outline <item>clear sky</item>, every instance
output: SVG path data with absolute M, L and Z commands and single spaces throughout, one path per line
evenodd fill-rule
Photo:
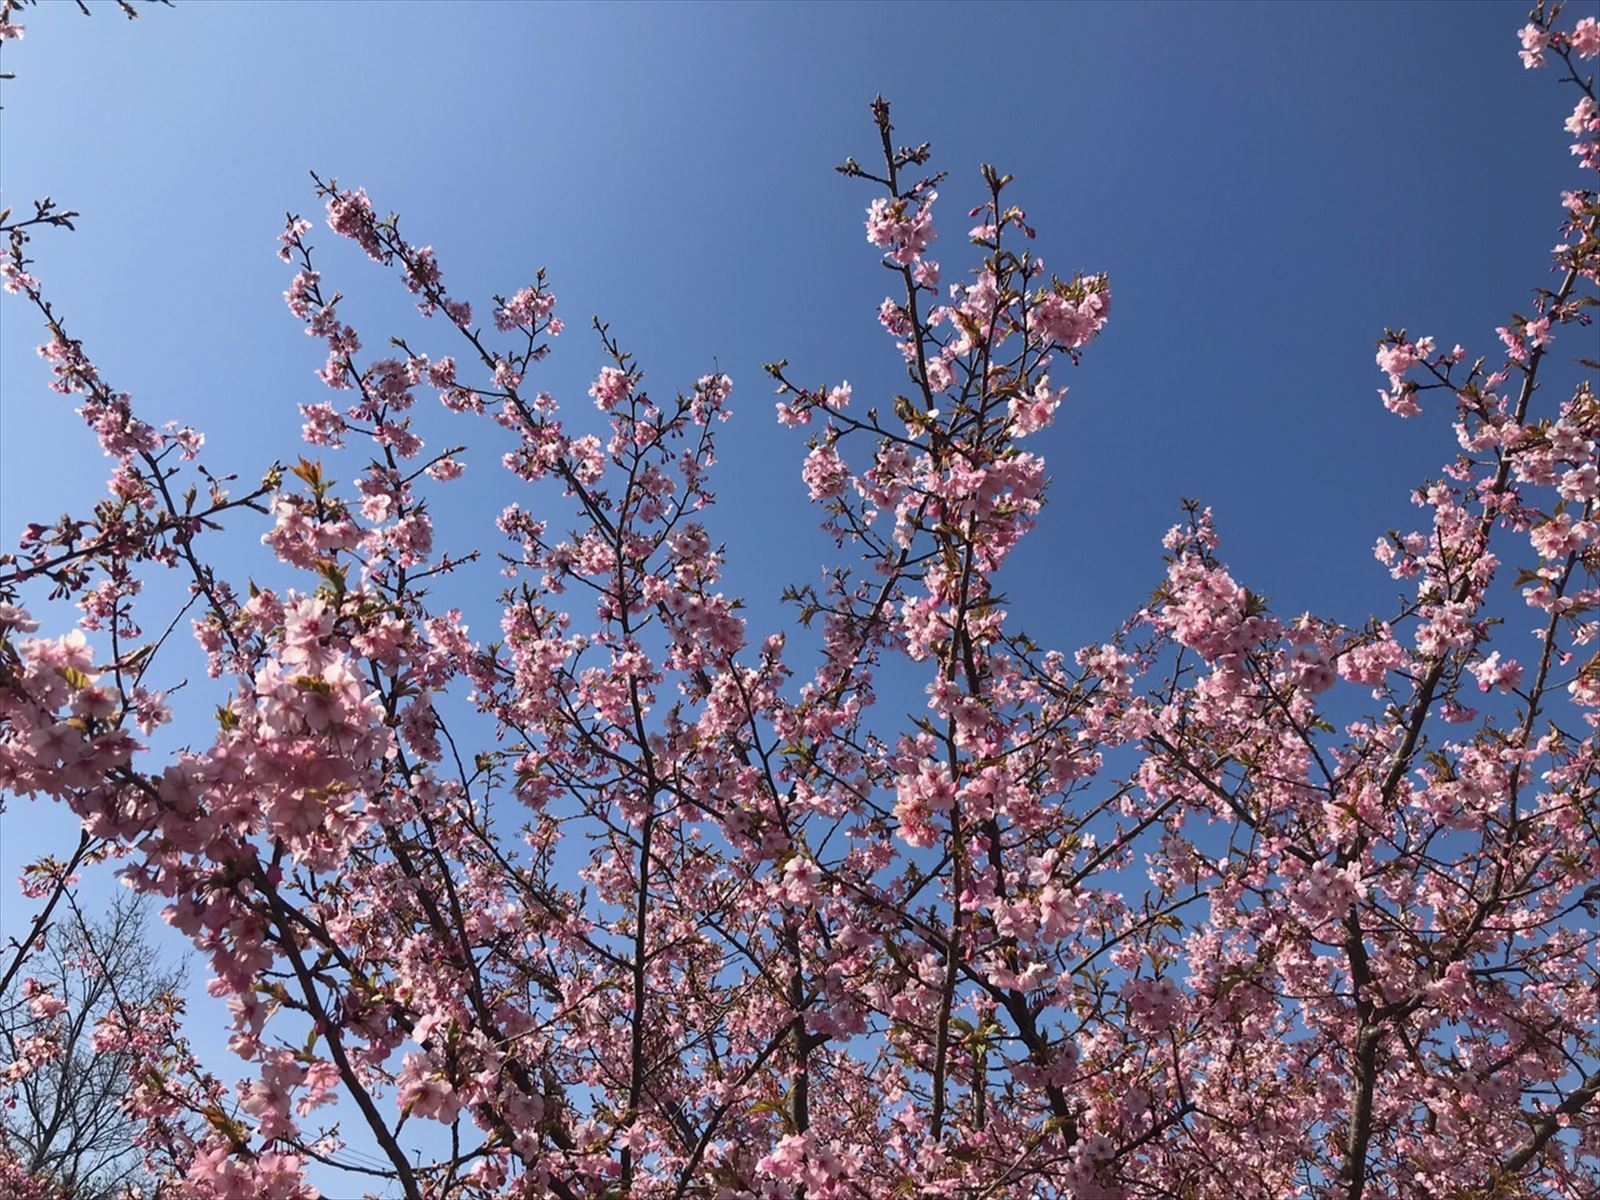
M 1044 444 L 1056 481 L 1046 523 L 1021 553 L 1014 588 L 1031 625 L 1074 643 L 1106 627 L 1146 590 L 1180 494 L 1215 504 L 1230 562 L 1281 606 L 1345 616 L 1373 606 L 1372 538 L 1407 517 L 1404 490 L 1442 459 L 1438 421 L 1399 423 L 1378 406 L 1371 346 L 1387 322 L 1478 348 L 1543 278 L 1559 187 L 1573 183 L 1560 126 L 1567 100 L 1548 73 L 1523 73 L 1513 51 L 1524 5 L 1019 5 L 953 6 L 745 5 L 290 4 L 187 3 L 128 24 L 108 6 L 89 20 L 65 3 L 26 13 L 29 37 L 9 50 L 0 167 L 9 203 L 47 192 L 85 213 L 78 232 L 37 241 L 38 270 L 103 368 L 150 416 L 192 421 L 210 437 L 209 462 L 253 474 L 268 457 L 295 453 L 298 402 L 319 398 L 318 355 L 280 302 L 288 273 L 271 252 L 285 209 L 313 210 L 306 170 L 332 173 L 403 214 L 412 240 L 435 245 L 453 286 L 481 302 L 548 265 L 570 329 L 540 384 L 578 403 L 599 361 L 585 318 L 601 312 L 660 387 L 685 385 L 716 361 L 737 384 L 720 481 L 735 581 L 759 603 L 777 580 L 811 572 L 787 534 L 808 532 L 797 439 L 775 425 L 760 363 L 784 355 L 803 379 L 852 379 L 860 396 L 897 386 L 895 354 L 872 319 L 887 284 L 861 234 L 865 188 L 830 171 L 847 154 L 873 150 L 865 102 L 882 90 L 905 140 L 931 139 L 946 182 L 941 256 L 952 278 L 981 160 L 1011 171 L 1052 268 L 1109 270 L 1116 308 Z M 4 306 L 1 431 L 6 449 L 0 516 L 8 539 L 26 519 L 63 512 L 99 480 L 77 469 L 92 444 L 67 407 L 43 389 L 33 321 Z M 329 263 L 374 343 L 418 328 L 380 270 L 344 256 Z
M 586 318 L 599 312 L 664 392 L 718 366 L 733 377 L 735 418 L 723 435 L 716 531 L 729 542 L 729 588 L 750 597 L 753 632 L 774 627 L 780 585 L 812 578 L 829 554 L 798 476 L 803 442 L 776 424 L 761 362 L 785 356 L 803 381 L 850 379 L 863 406 L 901 386 L 894 349 L 873 318 L 888 283 L 862 233 L 866 188 L 831 171 L 848 153 L 868 162 L 874 142 L 866 105 L 876 91 L 892 98 L 901 141 L 931 140 L 945 182 L 938 253 L 950 280 L 966 268 L 964 211 L 980 200 L 979 162 L 1008 170 L 1052 269 L 1109 271 L 1114 313 L 1041 445 L 1056 480 L 1042 525 L 1008 566 L 1012 613 L 1042 641 L 1069 649 L 1106 635 L 1160 580 L 1159 539 L 1189 495 L 1213 504 L 1234 575 L 1289 614 L 1308 608 L 1349 622 L 1386 607 L 1396 587 L 1370 557 L 1376 536 L 1414 520 L 1405 495 L 1451 451 L 1443 406 L 1404 424 L 1381 409 L 1372 347 L 1386 324 L 1490 352 L 1495 329 L 1544 282 L 1561 189 L 1576 183 L 1560 126 L 1571 102 L 1549 72 L 1523 72 L 1514 51 L 1527 4 L 1218 4 L 618 5 L 184 3 L 129 24 L 105 4 L 88 20 L 64 2 L 22 14 L 28 37 L 5 51 L 0 186 L 11 205 L 48 193 L 84 214 L 77 233 L 40 236 L 35 270 L 101 368 L 149 420 L 189 422 L 208 434 L 207 465 L 255 479 L 271 460 L 299 454 L 297 404 L 328 397 L 314 376 L 321 357 L 280 299 L 290 273 L 272 252 L 286 209 L 317 217 L 307 169 L 367 188 L 380 210 L 400 210 L 410 240 L 435 246 L 452 289 L 484 307 L 547 266 L 569 328 L 536 383 L 592 417 L 585 390 L 601 361 Z M 91 437 L 45 382 L 36 321 L 8 296 L 0 299 L 0 534 L 10 544 L 25 522 L 87 507 L 105 476 Z M 400 332 L 435 354 L 454 349 L 412 313 L 396 279 L 343 250 L 323 264 L 371 348 Z M 510 490 L 490 453 L 475 456 L 440 524 L 482 544 Z M 11 876 L 49 822 L 13 804 L 0 866 Z M 15 893 L 5 887 L 0 927 L 18 924 Z

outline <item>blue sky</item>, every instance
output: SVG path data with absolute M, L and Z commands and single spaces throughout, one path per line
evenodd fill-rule
M 280 304 L 287 275 L 270 250 L 285 209 L 312 209 L 306 170 L 334 174 L 403 213 L 412 239 L 436 246 L 453 286 L 482 300 L 548 266 L 571 330 L 540 383 L 579 404 L 599 359 L 585 318 L 602 313 L 660 386 L 682 386 L 717 362 L 737 384 L 720 477 L 735 580 L 757 603 L 811 558 L 796 439 L 774 425 L 761 362 L 787 356 L 801 378 L 851 378 L 861 395 L 896 387 L 894 353 L 871 319 L 886 283 L 861 235 L 865 188 L 830 171 L 844 155 L 873 149 L 865 102 L 881 89 L 906 140 L 931 139 L 946 182 L 941 254 L 952 277 L 980 160 L 1011 170 L 1052 268 L 1109 270 L 1116 304 L 1109 331 L 1076 373 L 1062 419 L 1043 445 L 1056 480 L 1046 524 L 1021 553 L 1014 586 L 1032 625 L 1074 642 L 1113 622 L 1151 583 L 1159 538 L 1186 494 L 1216 505 L 1230 561 L 1283 606 L 1348 615 L 1371 606 L 1373 536 L 1407 517 L 1404 491 L 1447 454 L 1438 419 L 1401 424 L 1378 407 L 1371 345 L 1386 322 L 1478 347 L 1542 278 L 1561 186 L 1573 183 L 1560 128 L 1565 99 L 1548 73 L 1524 73 L 1514 55 L 1520 5 L 992 5 L 976 43 L 952 6 L 736 6 L 298 5 L 190 4 L 128 24 L 108 9 L 87 20 L 66 4 L 28 13 L 29 37 L 8 53 L 2 180 L 12 203 L 47 191 L 85 214 L 78 232 L 38 241 L 39 272 L 106 371 L 152 415 L 191 421 L 208 433 L 211 463 L 253 472 L 270 455 L 294 454 L 298 402 L 318 398 L 314 352 Z M 34 324 L 11 307 L 4 312 L 1 434 L 8 449 L 0 512 L 6 531 L 81 501 L 97 481 L 72 468 L 89 442 L 67 407 L 42 390 Z M 335 283 L 354 296 L 370 345 L 418 327 L 376 267 L 340 257 Z
M 935 166 L 947 170 L 938 256 L 951 280 L 966 268 L 964 211 L 980 200 L 979 162 L 1010 171 L 1050 267 L 1109 271 L 1115 311 L 1040 445 L 1056 480 L 1042 524 L 1007 567 L 1012 613 L 1042 641 L 1069 649 L 1107 635 L 1161 577 L 1159 539 L 1189 495 L 1213 504 L 1234 574 L 1289 614 L 1308 608 L 1351 623 L 1388 606 L 1396 587 L 1370 557 L 1375 537 L 1413 522 L 1407 489 L 1436 470 L 1453 446 L 1442 407 L 1402 424 L 1379 406 L 1372 346 L 1386 324 L 1489 353 L 1495 328 L 1543 282 L 1562 189 L 1577 182 L 1560 125 L 1571 103 L 1550 73 L 1523 72 L 1514 51 L 1525 4 L 731 5 L 296 4 L 183 4 L 129 24 L 104 4 L 90 20 L 63 2 L 24 14 L 28 37 L 5 51 L 0 184 L 12 205 L 48 193 L 84 214 L 77 233 L 40 236 L 36 270 L 93 357 L 149 420 L 190 422 L 208 434 L 207 465 L 255 479 L 270 460 L 299 454 L 297 403 L 321 400 L 320 356 L 280 300 L 290 274 L 272 252 L 286 209 L 317 217 L 308 169 L 368 188 L 379 208 L 400 210 L 410 240 L 435 246 L 452 289 L 483 305 L 548 267 L 568 328 L 537 384 L 592 418 L 585 390 L 602 360 L 586 319 L 599 312 L 663 392 L 717 367 L 733 376 L 735 420 L 723 431 L 716 530 L 729 544 L 729 590 L 749 596 L 754 627 L 774 627 L 781 584 L 812 579 L 830 555 L 798 477 L 803 441 L 777 425 L 761 363 L 786 356 L 799 380 L 850 380 L 862 405 L 898 390 L 897 355 L 872 316 L 887 286 L 862 233 L 866 188 L 831 171 L 848 153 L 868 163 L 874 141 L 866 104 L 877 91 L 893 99 L 899 139 L 934 141 Z M 88 507 L 105 474 L 90 436 L 45 382 L 36 321 L 10 296 L 0 302 L 0 533 L 9 543 L 27 521 Z M 400 332 L 435 354 L 452 349 L 415 316 L 395 279 L 343 249 L 323 262 L 371 349 Z M 441 526 L 481 545 L 511 490 L 490 454 L 478 454 L 440 509 Z M 3 874 L 39 849 L 50 815 L 15 804 L 4 818 Z M 19 902 L 5 888 L 0 930 L 20 925 Z

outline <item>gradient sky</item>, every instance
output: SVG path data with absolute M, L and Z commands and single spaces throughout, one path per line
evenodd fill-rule
M 286 209 L 318 217 L 307 169 L 367 188 L 380 210 L 400 210 L 409 240 L 435 246 L 452 290 L 484 305 L 548 267 L 568 328 L 536 383 L 593 418 L 584 392 L 601 361 L 586 318 L 599 312 L 663 392 L 716 367 L 733 376 L 735 420 L 723 431 L 716 532 L 729 543 L 728 590 L 750 597 L 753 628 L 773 628 L 782 583 L 812 579 L 829 554 L 798 477 L 803 440 L 776 425 L 761 363 L 785 356 L 801 381 L 850 379 L 863 406 L 901 387 L 896 353 L 873 319 L 888 283 L 862 233 L 866 188 L 831 171 L 848 153 L 868 162 L 875 143 L 866 106 L 876 91 L 892 98 L 900 141 L 933 140 L 936 167 L 947 170 L 936 254 L 953 280 L 967 268 L 965 210 L 981 199 L 980 161 L 1008 170 L 1053 270 L 1108 270 L 1115 300 L 1111 325 L 1075 372 L 1057 425 L 1038 441 L 1056 480 L 1042 523 L 1006 569 L 1012 613 L 1043 642 L 1070 648 L 1104 637 L 1160 580 L 1160 537 L 1189 495 L 1213 504 L 1233 573 L 1286 614 L 1308 609 L 1350 623 L 1386 607 L 1396 587 L 1370 557 L 1376 536 L 1414 521 L 1406 493 L 1452 452 L 1442 406 L 1404 424 L 1381 409 L 1372 346 L 1387 324 L 1488 353 L 1498 326 L 1544 282 L 1560 190 L 1577 182 L 1560 125 L 1571 103 L 1549 73 L 1524 73 L 1514 52 L 1525 3 L 1469 4 L 629 5 L 185 3 L 129 24 L 105 4 L 88 20 L 64 2 L 22 14 L 28 37 L 5 50 L 0 182 L 11 205 L 48 193 L 84 214 L 77 231 L 37 238 L 35 269 L 100 368 L 148 420 L 190 422 L 208 434 L 207 465 L 255 479 L 271 460 L 299 454 L 297 403 L 322 399 L 318 353 L 280 299 L 290 274 L 272 252 Z M 9 544 L 25 522 L 87 507 L 105 476 L 91 437 L 45 382 L 37 322 L 13 297 L 0 298 L 0 534 Z M 400 332 L 435 354 L 454 350 L 415 316 L 396 280 L 342 248 L 322 263 L 371 349 Z M 442 529 L 481 543 L 510 490 L 490 455 L 478 455 L 439 512 Z M 50 813 L 12 803 L 0 868 L 8 879 L 54 827 Z M 12 933 L 25 914 L 10 887 L 0 893 L 0 931 Z

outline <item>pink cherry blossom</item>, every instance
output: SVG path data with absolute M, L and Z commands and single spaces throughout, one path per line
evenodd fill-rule
M 561 322 L 543 271 L 474 298 L 364 190 L 313 177 L 334 240 L 290 214 L 278 242 L 290 318 L 315 340 L 299 410 L 308 457 L 269 455 L 258 476 L 216 465 L 214 443 L 111 384 L 46 295 L 25 248 L 62 216 L 1 225 L 14 318 L 43 321 L 42 375 L 77 408 L 106 490 L 85 513 L 31 523 L 0 569 L 0 791 L 70 818 L 80 846 L 26 866 L 22 897 L 45 915 L 0 960 L 0 995 L 23 1024 L 0 1065 L 0 1087 L 17 1088 L 62 1064 L 69 999 L 28 971 L 89 869 L 113 869 L 195 947 L 197 994 L 108 1009 L 90 1031 L 92 1052 L 118 1064 L 145 1165 L 160 1196 L 310 1200 L 325 1171 L 409 1200 L 974 1198 L 1589 1197 L 1600 1184 L 1600 1001 L 1594 986 L 1600 712 L 1599 407 L 1584 359 L 1600 264 L 1593 177 L 1563 190 L 1553 263 L 1462 344 L 1384 328 L 1375 356 L 1383 401 L 1442 462 L 1373 531 L 1372 607 L 1330 606 L 1314 571 L 1279 609 L 1258 588 L 1263 569 L 1202 502 L 1187 502 L 1149 557 L 1149 583 L 1119 622 L 1055 650 L 1030 636 L 1015 553 L 1041 520 L 1110 521 L 1114 513 L 1048 507 L 1051 482 L 1084 450 L 1059 423 L 1068 379 L 1111 322 L 1109 277 L 1047 274 L 1010 175 L 936 175 L 929 145 L 901 145 L 882 100 L 871 107 L 882 166 L 840 168 L 869 197 L 861 282 L 891 376 L 853 392 L 833 363 L 769 364 L 781 424 L 809 429 L 790 460 L 825 532 L 821 562 L 801 563 L 782 621 L 743 605 L 712 482 L 735 385 L 716 369 L 653 390 L 620 335 L 598 320 L 579 375 L 547 370 Z M 421 335 L 357 327 L 341 292 L 367 272 L 393 272 Z M 1549 5 L 1518 33 L 1527 67 L 1600 54 L 1594 17 L 1567 28 Z M 1564 170 L 1600 170 L 1594 95 L 1574 70 Z M 448 485 L 482 452 L 507 495 L 480 516 L 496 545 L 470 543 L 471 493 Z M 974 239 L 933 263 L 935 188 L 967 194 Z M 0 1195 L 45 1200 L 53 1185 L 0 1138 Z M 232 1068 L 203 1061 L 184 1035 L 211 1021 Z M 1295 536 L 1323 537 L 1313 497 Z

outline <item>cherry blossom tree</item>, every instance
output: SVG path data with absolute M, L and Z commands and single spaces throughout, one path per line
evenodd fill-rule
M 1541 5 L 1519 34 L 1523 64 L 1561 75 L 1576 166 L 1550 278 L 1481 350 L 1387 329 L 1377 347 L 1382 403 L 1399 417 L 1450 425 L 1441 474 L 1414 489 L 1415 529 L 1384 534 L 1374 552 L 1402 597 L 1359 626 L 1274 611 L 1227 567 L 1210 510 L 1185 507 L 1150 602 L 1090 646 L 1051 651 L 1015 626 L 997 579 L 1040 515 L 1049 478 L 1038 440 L 1064 401 L 1064 379 L 1110 318 L 1108 278 L 1046 273 L 1009 174 L 983 167 L 966 237 L 935 239 L 939 193 L 967 189 L 932 171 L 930 146 L 898 144 L 886 101 L 874 101 L 875 157 L 838 168 L 868 192 L 866 239 L 895 282 L 876 316 L 905 367 L 904 395 L 868 397 L 785 361 L 768 366 L 782 423 L 809 437 L 800 473 L 838 550 L 821 584 L 790 587 L 791 627 L 758 632 L 720 584 L 725 552 L 705 526 L 717 440 L 734 385 L 715 369 L 673 394 L 651 387 L 615 332 L 595 322 L 597 436 L 538 385 L 539 365 L 565 330 L 545 275 L 478 305 L 449 287 L 438 256 L 358 189 L 313 176 L 334 245 L 290 215 L 281 236 L 289 312 L 324 349 L 327 398 L 302 405 L 309 455 L 246 482 L 202 466 L 202 434 L 167 425 L 104 376 L 30 270 L 29 237 L 74 215 L 49 202 L 6 217 L 5 287 L 45 324 L 44 359 L 113 463 L 105 497 L 87 515 L 31 525 L 0 567 L 0 788 L 81 820 L 77 855 L 29 871 L 43 926 L 85 859 L 108 858 L 205 957 L 245 1078 L 221 1081 L 184 1048 L 175 1013 L 118 1013 L 96 1030 L 101 1048 L 132 1055 L 128 1098 L 159 1196 L 307 1198 L 314 1162 L 351 1170 L 352 1187 L 409 1197 L 843 1197 L 1579 1198 L 1600 1190 L 1599 903 L 1599 406 L 1592 382 L 1542 387 L 1563 355 L 1594 371 L 1590 317 L 1600 277 L 1600 108 L 1584 62 L 1600 54 L 1600 25 Z M 479 551 L 436 545 L 428 503 L 472 462 L 471 446 L 497 453 L 526 495 L 495 517 L 506 588 L 487 639 L 439 597 Z M 344 318 L 337 286 L 361 256 L 400 278 L 431 331 L 378 350 Z M 221 702 L 175 719 L 159 674 L 187 624 Z M 248 530 L 270 549 L 280 586 L 223 577 L 211 548 Z M 436 395 L 460 434 L 430 449 L 417 401 Z M 891 678 L 923 686 L 926 707 L 905 716 L 878 697 Z M 151 612 L 167 571 L 186 584 L 181 612 Z M 5 980 L 28 989 L 31 934 Z M 43 1043 L 6 1069 L 20 1079 L 52 1053 Z M 170 721 L 181 749 L 149 748 Z M 965 274 L 931 257 L 951 242 Z

